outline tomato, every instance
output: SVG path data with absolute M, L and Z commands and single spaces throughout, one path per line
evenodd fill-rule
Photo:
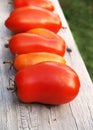
M 14 32 L 18 33 L 21 32 L 25 32 L 31 29 L 36 28 L 45 28 L 50 30 L 56 33 L 57 33 L 62 26 L 62 23 L 60 17 L 56 14 L 52 12 L 45 9 L 33 6 L 29 7 L 24 7 L 18 8 L 12 11 L 9 16 L 5 21 L 5 25 L 6 27 Z
M 48 52 L 58 54 L 62 56 L 64 55 L 66 47 L 65 40 L 64 42 L 63 38 L 57 39 L 58 38 L 52 39 L 41 36 L 37 34 L 25 33 L 20 33 L 15 35 L 10 39 L 9 43 L 9 47 L 10 51 L 14 54 L 22 54 L 34 52 Z
M 73 100 L 78 94 L 80 86 L 80 81 L 76 72 L 70 67 L 66 65 L 60 64 L 62 63 L 52 62 L 42 62 L 31 66 L 29 66 L 17 72 L 16 76 L 15 77 L 15 83 L 17 91 L 16 92 L 17 96 L 19 100 L 25 103 L 40 102 L 38 103 L 49 104 L 62 104 L 67 103 Z
M 29 53 L 25 54 L 17 55 L 14 60 L 14 66 L 16 70 L 19 70 L 24 68 L 30 65 L 32 65 L 36 64 L 40 62 L 47 61 L 53 61 L 58 62 L 64 64 L 66 63 L 65 59 L 63 57 L 56 54 L 45 52 L 37 52 L 33 53 Z
M 37 34 L 46 38 L 51 39 L 57 39 L 61 40 L 62 38 L 60 36 L 53 32 L 47 29 L 43 28 L 35 28 L 30 30 L 29 30 L 25 33 Z
M 17 8 L 27 6 L 35 6 L 47 9 L 51 11 L 55 10 L 54 9 L 54 7 L 51 1 L 47 0 L 14 0 L 14 7 Z

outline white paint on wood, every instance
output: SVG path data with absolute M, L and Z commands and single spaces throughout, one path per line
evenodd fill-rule
M 67 61 L 67 64 L 71 66 L 78 74 L 80 78 L 81 84 L 81 88 L 79 94 L 76 98 L 76 99 L 71 102 L 67 104 L 55 106 L 44 105 L 40 104 L 32 103 L 34 104 L 24 104 L 18 101 L 16 95 L 12 93 L 7 90 L 8 85 L 8 80 L 9 75 L 14 78 L 14 71 L 10 72 L 8 71 L 9 69 L 9 65 L 4 65 L 3 62 L 6 59 L 12 60 L 13 57 L 9 51 L 9 50 L 4 47 L 4 45 L 9 42 L 8 41 L 12 35 L 11 31 L 10 31 L 4 26 L 4 22 L 6 18 L 7 18 L 13 7 L 10 3 L 11 1 L 6 0 L 0 1 L 0 130 L 58 130 L 93 130 L 93 85 L 90 78 L 83 61 L 79 53 L 76 45 L 72 35 L 62 11 L 59 4 L 57 0 L 52 0 L 53 3 L 55 7 L 55 12 L 58 13 L 62 21 L 63 25 L 64 26 L 68 28 L 66 29 L 60 29 L 59 34 L 64 38 L 66 42 L 68 47 L 71 48 L 72 52 L 70 53 L 66 52 L 65 57 Z

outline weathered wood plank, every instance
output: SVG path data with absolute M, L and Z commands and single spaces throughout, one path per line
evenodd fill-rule
M 14 74 L 13 70 L 10 74 L 9 69 L 9 65 L 3 65 L 3 61 L 6 59 L 12 59 L 13 56 L 10 54 L 9 50 L 4 47 L 4 45 L 9 42 L 8 41 L 12 34 L 9 30 L 5 28 L 4 23 L 5 20 L 8 16 L 12 9 L 12 5 L 8 3 L 12 2 L 10 1 L 4 0 L 2 1 L 0 0 L 0 130 L 58 130 L 92 130 L 93 128 L 93 85 L 90 78 L 82 59 L 79 53 L 76 45 L 70 30 L 64 16 L 59 4 L 57 0 L 52 0 L 52 1 L 55 6 L 55 12 L 58 13 L 61 18 L 63 25 L 64 26 L 68 28 L 66 29 L 60 30 L 59 33 L 65 40 L 67 44 L 68 47 L 71 48 L 72 52 L 70 53 L 66 52 L 65 57 L 67 61 L 67 64 L 71 66 L 78 74 L 80 78 L 81 84 L 81 88 L 79 94 L 75 100 L 74 100 L 70 103 L 62 105 L 56 106 L 50 106 L 38 104 L 26 104 L 20 103 L 17 99 L 16 95 L 6 90 L 9 84 L 8 79 L 9 75 L 11 76 L 15 75 Z

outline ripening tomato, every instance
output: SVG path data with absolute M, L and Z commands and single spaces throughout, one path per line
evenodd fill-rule
M 29 103 L 36 102 L 47 104 L 62 104 L 67 103 L 73 100 L 78 94 L 80 86 L 80 82 L 78 76 L 74 70 L 70 67 L 66 65 L 60 64 L 62 63 L 52 62 L 43 62 L 36 64 L 32 66 L 29 66 L 17 72 L 16 76 L 15 77 L 15 81 L 17 98 L 18 96 L 19 100 L 25 103 Z
M 50 10 L 51 11 L 55 10 L 54 9 L 54 7 L 51 1 L 47 0 L 14 0 L 14 7 L 17 8 L 27 6 L 35 6 L 39 7 Z
M 45 9 L 33 6 L 29 7 L 24 7 L 18 8 L 12 11 L 9 17 L 6 19 L 5 24 L 6 27 L 14 32 L 18 33 L 21 32 L 25 32 L 31 29 L 36 28 L 45 28 L 50 30 L 56 33 L 57 33 L 62 26 L 62 23 L 60 17 L 56 14 L 52 12 Z
M 57 34 L 47 29 L 43 28 L 35 28 L 30 30 L 29 30 L 25 33 L 37 34 L 46 38 L 51 39 L 57 39 L 61 40 L 63 38 L 61 37 Z
M 65 40 L 64 42 L 63 38 L 57 39 L 59 38 L 52 39 L 41 36 L 37 34 L 25 33 L 20 33 L 15 35 L 10 39 L 9 43 L 9 47 L 10 51 L 14 54 L 22 54 L 34 52 L 48 52 L 58 54 L 62 56 L 64 55 L 66 47 Z
M 14 63 L 13 61 L 14 67 L 17 71 L 18 70 L 22 69 L 30 65 L 33 65 L 41 62 L 48 61 L 53 61 L 58 62 L 64 64 L 66 63 L 66 61 L 63 57 L 56 54 L 45 52 L 33 52 L 35 53 L 30 53 L 18 55 L 14 58 Z

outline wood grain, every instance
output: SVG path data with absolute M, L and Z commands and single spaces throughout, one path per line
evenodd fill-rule
M 73 51 L 71 52 L 66 52 L 65 57 L 67 61 L 67 64 L 73 68 L 78 74 L 80 79 L 81 84 L 81 88 L 79 94 L 76 98 L 76 99 L 69 103 L 63 105 L 53 106 L 38 104 L 35 103 L 31 104 L 24 104 L 18 101 L 18 100 L 15 94 L 8 91 L 7 88 L 9 85 L 9 77 L 10 75 L 12 79 L 13 78 L 15 73 L 13 70 L 9 71 L 9 65 L 4 65 L 3 62 L 5 59 L 12 60 L 13 57 L 9 51 L 7 47 L 6 49 L 5 46 L 12 35 L 12 32 L 7 29 L 4 25 L 4 23 L 10 12 L 12 11 L 13 7 L 10 0 L 0 0 L 0 130 L 58 130 L 93 130 L 93 85 L 89 75 L 82 59 L 80 55 L 73 37 L 68 25 L 61 8 L 58 2 L 58 0 L 52 0 L 53 3 L 55 7 L 55 12 L 58 13 L 62 21 L 63 25 L 67 29 L 62 29 L 59 31 L 59 35 L 61 36 L 65 39 L 67 46 Z M 12 86 L 12 81 L 11 84 Z

